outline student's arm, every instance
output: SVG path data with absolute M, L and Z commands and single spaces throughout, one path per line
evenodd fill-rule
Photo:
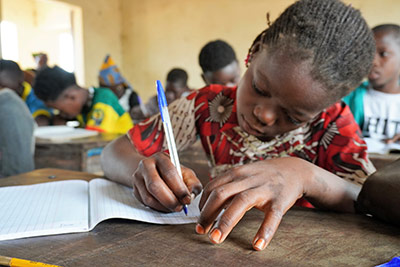
M 397 134 L 395 135 L 391 138 L 385 139 L 384 141 L 389 144 L 397 142 L 400 140 L 400 134 Z
M 347 212 L 354 212 L 354 203 L 360 190 L 360 186 L 355 185 L 317 166 L 298 158 L 288 157 L 261 161 L 234 168 L 209 183 L 205 188 L 200 203 L 201 213 L 196 230 L 199 234 L 209 233 L 210 240 L 214 243 L 219 243 L 223 242 L 232 229 L 249 209 L 255 207 L 265 213 L 264 220 L 254 238 L 253 247 L 257 250 L 262 250 L 269 244 L 283 216 L 287 211 L 298 199 L 304 196 L 315 206 L 320 208 Z M 225 211 L 214 227 L 213 224 L 223 207 Z
M 196 195 L 200 193 L 202 188 L 201 182 L 197 178 L 193 171 L 182 166 L 183 181 L 179 176 L 175 167 L 170 160 L 168 155 L 161 153 L 157 153 L 147 158 L 139 154 L 131 143 L 127 136 L 122 136 L 107 145 L 102 152 L 101 159 L 102 167 L 106 177 L 117 182 L 133 187 L 136 198 L 146 205 L 157 210 L 168 212 L 173 211 L 178 211 L 182 209 L 182 204 L 190 204 L 192 198 L 191 193 Z
M 35 120 L 38 126 L 45 126 L 50 125 L 50 121 L 49 117 L 42 115 L 38 115 L 40 116 L 35 117 Z
M 372 215 L 375 217 L 400 226 L 400 211 L 399 207 L 400 201 L 400 159 L 394 162 L 377 171 L 366 180 L 358 197 L 356 207 L 358 212 Z

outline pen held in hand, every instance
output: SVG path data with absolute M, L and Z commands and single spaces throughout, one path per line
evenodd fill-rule
M 183 179 L 179 160 L 176 146 L 172 128 L 165 95 L 161 82 L 157 79 L 156 83 L 158 99 L 158 103 L 161 116 L 163 124 L 168 147 L 170 154 L 171 161 L 177 169 L 179 176 Z M 183 207 L 186 216 L 187 214 L 187 206 L 185 204 Z

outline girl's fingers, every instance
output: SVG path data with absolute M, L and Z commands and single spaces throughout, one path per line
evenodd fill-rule
M 170 211 L 181 211 L 182 206 L 174 194 L 169 187 L 161 177 L 157 169 L 155 168 L 148 168 L 144 167 L 141 173 L 142 176 L 143 174 L 144 186 L 148 193 L 159 202 L 162 206 L 166 207 Z M 143 160 L 145 166 L 146 160 Z M 139 193 L 142 193 L 141 189 Z M 143 199 L 143 195 L 141 194 L 141 195 Z
M 136 198 L 144 204 L 154 209 L 165 212 L 171 211 L 169 209 L 165 207 L 155 198 L 147 191 L 143 180 L 141 179 L 136 179 L 133 187 L 134 191 L 133 192 Z
M 200 181 L 197 177 L 193 170 L 190 169 L 182 166 L 182 173 L 184 182 L 186 185 L 190 193 L 195 195 L 196 196 L 200 194 L 203 188 L 203 187 Z M 190 202 L 188 203 L 185 202 L 184 204 L 190 204 Z
M 212 242 L 217 244 L 223 242 L 232 230 L 242 218 L 247 211 L 253 207 L 256 203 L 257 199 L 253 196 L 258 194 L 252 190 L 246 190 L 236 195 L 232 200 L 230 204 L 226 209 L 223 214 L 209 233 L 209 237 Z
M 234 212 L 236 208 L 239 209 L 244 209 L 244 213 L 248 210 L 248 205 L 252 205 L 253 201 L 247 197 L 249 191 L 253 192 L 253 190 L 245 190 L 249 186 L 245 179 L 241 181 L 232 182 L 222 185 L 214 189 L 209 195 L 203 207 L 198 221 L 198 225 L 202 227 L 204 233 L 207 233 L 220 213 L 227 203 L 232 202 L 228 205 L 231 211 L 227 212 L 228 216 L 223 215 L 226 219 L 221 222 L 224 223 L 230 218 L 229 216 L 230 212 Z
M 162 180 L 167 186 L 177 199 L 179 199 L 180 203 L 185 204 L 190 204 L 191 198 L 190 193 L 182 177 L 180 177 L 176 168 L 165 154 L 161 154 L 156 157 L 156 165 L 160 176 L 161 176 Z
M 242 179 L 238 177 L 245 178 L 247 177 L 247 174 L 243 171 L 244 167 L 243 165 L 242 167 L 238 168 L 234 168 L 222 175 L 209 182 L 205 188 L 204 187 L 203 193 L 201 199 L 199 203 L 200 210 L 202 210 L 211 193 L 215 191 L 218 188 L 234 181 L 237 182 Z M 249 187 L 247 183 L 246 188 Z M 236 192 L 240 192 L 241 190 L 240 191 L 236 191 Z
M 282 219 L 282 217 L 284 213 L 282 210 L 278 209 L 270 209 L 266 213 L 263 221 L 253 241 L 253 247 L 254 249 L 259 251 L 265 249 L 272 239 Z

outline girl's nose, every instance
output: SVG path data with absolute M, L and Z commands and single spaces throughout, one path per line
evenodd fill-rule
M 374 67 L 379 66 L 379 61 L 380 57 L 378 53 L 375 53 L 375 55 L 373 61 L 373 65 Z
M 259 121 L 260 123 L 264 125 L 271 126 L 275 124 L 277 118 L 277 114 L 276 111 L 272 105 L 270 106 L 261 106 L 259 105 L 254 108 L 253 113 Z

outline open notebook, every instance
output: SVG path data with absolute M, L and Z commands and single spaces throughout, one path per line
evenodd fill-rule
M 28 237 L 89 231 L 102 221 L 113 218 L 122 218 L 160 224 L 176 224 L 195 223 L 200 213 L 198 206 L 199 196 L 188 207 L 188 217 L 183 212 L 167 213 L 158 212 L 141 204 L 132 194 L 132 189 L 102 178 L 96 178 L 89 182 L 81 180 L 69 180 L 22 186 L 0 187 L 0 240 L 7 240 Z
M 369 154 L 370 153 L 377 153 L 381 154 L 394 153 L 400 153 L 400 145 L 399 143 L 395 143 L 387 144 L 382 141 L 379 141 L 375 139 L 369 138 L 364 138 L 367 144 Z

